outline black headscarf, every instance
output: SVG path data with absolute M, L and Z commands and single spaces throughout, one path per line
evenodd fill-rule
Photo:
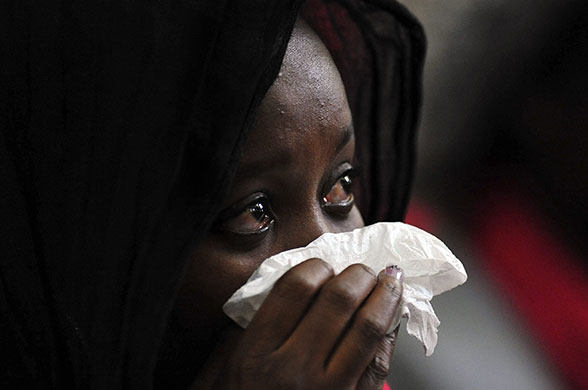
M 151 389 L 153 369 L 165 325 L 187 261 L 186 248 L 194 245 L 207 232 L 230 185 L 245 137 L 252 125 L 257 106 L 277 74 L 302 1 L 297 0 L 131 1 L 43 1 L 3 0 L 0 6 L 0 388 Z M 305 5 L 303 13 L 331 50 L 346 85 L 358 138 L 358 156 L 364 171 L 360 204 L 367 221 L 403 218 L 412 170 L 414 135 L 420 101 L 420 80 L 424 50 L 423 31 L 405 9 L 393 0 L 312 1 Z

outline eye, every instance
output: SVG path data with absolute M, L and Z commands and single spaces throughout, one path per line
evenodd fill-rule
M 220 222 L 216 223 L 218 229 L 242 235 L 260 234 L 266 232 L 271 226 L 275 219 L 269 203 L 269 199 L 263 194 L 254 194 L 253 196 L 221 213 Z
M 347 215 L 353 207 L 354 203 L 354 197 L 352 192 L 353 180 L 353 171 L 348 171 L 341 175 L 332 186 L 327 194 L 322 199 L 323 206 L 329 213 L 340 215 Z

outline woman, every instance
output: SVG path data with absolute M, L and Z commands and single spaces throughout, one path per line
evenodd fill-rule
M 338 123 L 349 129 L 353 115 L 358 159 L 362 164 L 362 189 L 355 194 L 366 222 L 402 218 L 410 181 L 413 135 L 419 102 L 420 74 L 423 50 L 420 26 L 395 2 L 308 2 L 301 11 L 299 2 L 266 1 L 163 4 L 91 4 L 63 3 L 32 7 L 16 2 L 3 5 L 4 54 L 1 163 L 2 240 L 2 382 L 15 388 L 151 388 L 154 380 L 160 385 L 232 384 L 234 363 L 239 355 L 225 356 L 226 346 L 246 341 L 239 331 L 225 328 L 227 321 L 219 315 L 219 304 L 253 269 L 242 241 L 236 249 L 214 247 L 216 232 L 255 227 L 280 226 L 264 218 L 269 203 L 242 203 L 239 194 L 246 158 L 267 149 L 266 137 L 275 137 L 261 119 L 282 115 L 266 92 L 288 79 L 288 75 L 277 76 L 299 12 L 317 31 L 332 54 L 341 75 L 351 110 L 346 112 L 341 84 L 327 84 L 339 92 L 334 111 L 339 112 Z M 340 141 L 345 154 L 335 165 L 344 168 L 325 181 L 327 203 L 338 199 L 348 214 L 330 227 L 339 231 L 361 225 L 361 217 L 350 202 L 345 167 L 353 158 L 351 130 Z M 267 254 L 304 244 L 323 231 L 296 226 L 305 234 L 286 234 L 267 249 Z M 209 278 L 228 271 L 213 260 L 232 252 L 234 261 L 246 264 L 236 278 Z M 363 277 L 363 298 L 376 286 L 374 278 L 357 267 L 350 271 L 353 281 Z M 319 261 L 310 261 L 297 274 L 315 275 L 316 267 L 326 270 L 319 284 L 335 279 Z M 314 37 L 303 41 L 316 46 L 297 60 L 320 51 L 323 66 L 330 66 Z M 250 215 L 223 212 L 235 202 Z M 178 344 L 196 346 L 199 353 L 186 353 Z M 304 171 L 311 180 L 328 175 Z M 310 29 L 299 24 L 302 35 L 311 36 Z M 206 282 L 230 280 L 225 287 Z M 313 209 L 299 202 L 301 213 Z M 309 98 L 320 98 L 320 87 Z M 352 375 L 356 383 L 364 371 Z M 244 335 L 256 333 L 253 325 Z

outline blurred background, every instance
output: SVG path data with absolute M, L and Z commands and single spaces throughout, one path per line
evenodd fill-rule
M 441 322 L 438 347 L 433 357 L 425 357 L 419 342 L 403 333 L 399 339 L 390 380 L 393 389 L 588 389 L 588 1 L 566 0 L 405 0 L 401 1 L 422 21 L 428 37 L 428 57 L 425 69 L 424 102 L 420 132 L 416 185 L 407 221 L 439 236 L 463 262 L 470 276 L 467 284 L 433 299 L 433 304 Z

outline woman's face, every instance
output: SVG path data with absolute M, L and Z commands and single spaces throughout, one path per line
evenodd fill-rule
M 362 218 L 353 200 L 351 181 L 353 177 L 354 137 L 351 115 L 338 71 L 323 44 L 309 27 L 298 21 L 292 36 L 278 77 L 262 101 L 253 130 L 246 143 L 230 193 L 213 229 L 193 252 L 174 310 L 174 320 L 188 333 L 191 340 L 199 344 L 214 340 L 216 332 L 231 321 L 222 313 L 222 305 L 249 277 L 265 258 L 288 249 L 304 246 L 325 232 L 342 232 L 363 226 Z

